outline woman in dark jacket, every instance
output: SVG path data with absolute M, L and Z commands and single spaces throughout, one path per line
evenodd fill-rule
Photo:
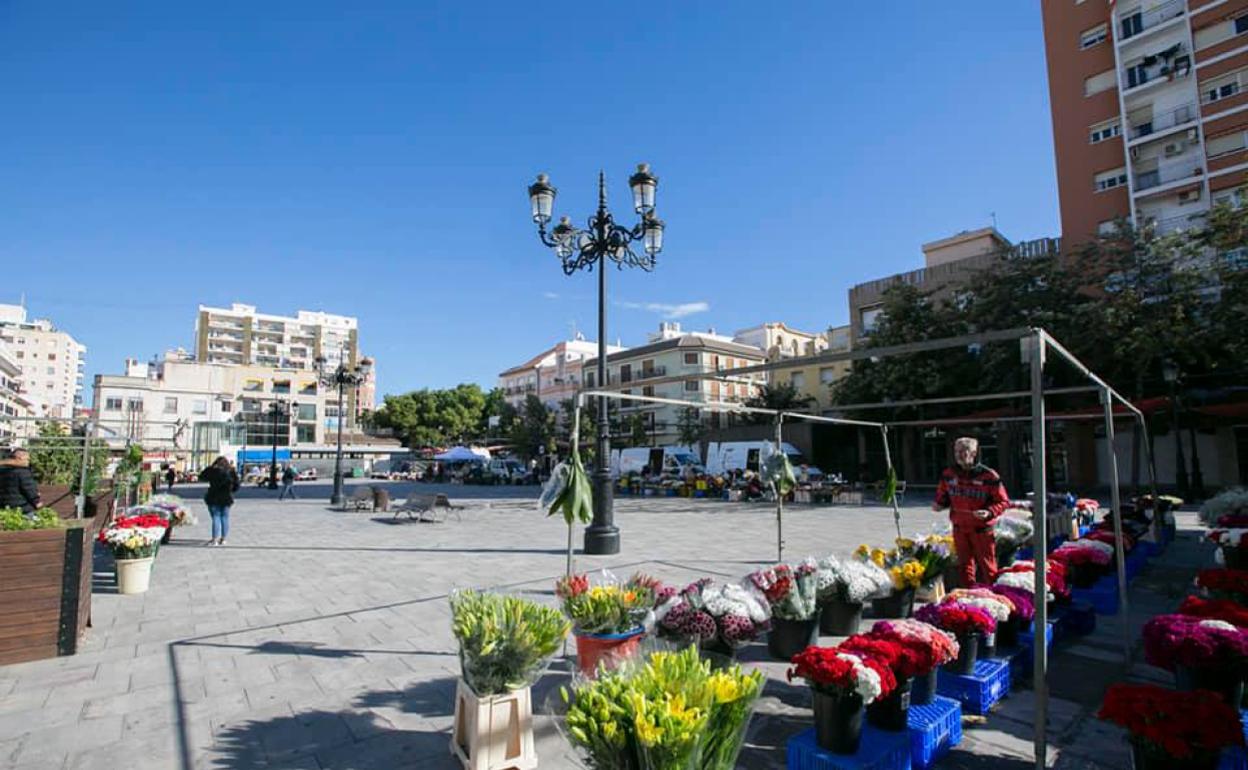
M 229 511 L 234 501 L 233 495 L 240 487 L 240 481 L 235 471 L 224 456 L 220 456 L 200 474 L 200 480 L 207 482 L 208 486 L 204 499 L 210 513 L 212 524 L 212 537 L 207 545 L 212 546 L 224 546 L 228 535 L 229 523 Z
M 30 513 L 39 508 L 41 502 L 37 484 L 29 467 L 29 455 L 26 449 L 14 449 L 11 457 L 0 461 L 0 508 L 19 508 L 25 513 Z

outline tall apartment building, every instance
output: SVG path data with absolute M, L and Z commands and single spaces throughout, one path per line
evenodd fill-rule
M 587 340 L 579 332 L 573 340 L 562 341 L 517 366 L 511 367 L 498 375 L 497 387 L 503 390 L 506 402 L 517 409 L 530 394 L 537 396 L 546 406 L 557 408 L 562 401 L 573 397 L 583 384 L 582 366 L 585 360 L 597 356 L 597 343 Z M 626 349 L 619 346 L 607 345 L 608 355 Z
M 1042 0 L 1063 237 L 1072 244 L 1090 240 L 1121 216 L 1161 233 L 1199 225 L 1201 216 L 1218 200 L 1248 203 L 1248 0 L 1109 0 Z
M 294 317 L 259 313 L 254 306 L 234 302 L 229 309 L 199 305 L 195 329 L 195 358 L 202 363 L 239 366 L 254 366 L 301 371 L 314 370 L 316 357 L 323 356 L 331 369 L 344 362 L 354 367 L 361 360 L 357 318 L 315 311 L 298 310 Z M 359 390 L 358 404 L 354 392 L 349 392 L 350 412 L 358 418 L 365 411 L 370 411 L 375 403 L 375 371 Z
M 32 405 L 22 394 L 22 367 L 10 348 L 4 343 L 0 342 L 0 441 L 28 435 L 34 430 L 28 420 L 33 414 Z
M 8 346 L 15 362 L 21 369 L 21 396 L 30 403 L 34 417 L 73 418 L 75 407 L 81 405 L 85 365 L 86 347 L 78 342 L 69 334 L 56 328 L 51 321 L 44 319 L 28 320 L 26 308 L 20 305 L 0 305 L 0 342 Z

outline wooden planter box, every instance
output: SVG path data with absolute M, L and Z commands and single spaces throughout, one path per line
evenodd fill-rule
M 76 498 L 68 485 L 39 484 L 39 493 L 43 505 L 54 509 L 62 519 L 72 519 L 76 517 Z M 85 508 L 85 516 L 92 516 L 98 513 L 107 513 L 113 492 L 110 483 L 100 483 L 88 498 Z
M 101 518 L 84 520 L 84 525 L 63 529 L 14 532 L 0 532 L 0 665 L 74 654 L 90 620 L 94 540 Z

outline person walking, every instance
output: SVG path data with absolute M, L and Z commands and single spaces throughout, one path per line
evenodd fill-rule
M 172 466 L 168 466 L 165 474 L 165 478 L 167 485 L 167 492 L 172 493 L 177 476 L 176 472 Z
M 955 465 L 942 471 L 932 510 L 937 511 L 948 509 L 954 537 L 960 579 L 963 587 L 972 587 L 977 582 L 991 584 L 997 575 L 994 522 L 1008 506 L 1009 500 L 1005 487 L 996 471 L 977 462 L 979 447 L 977 438 L 963 437 L 956 440 L 954 446 Z
M 238 476 L 225 456 L 219 456 L 211 465 L 200 474 L 200 480 L 208 483 L 208 489 L 204 497 L 212 522 L 212 536 L 207 546 L 225 546 L 229 528 L 229 512 L 234 500 L 233 494 L 241 488 Z
M 42 506 L 36 481 L 30 469 L 29 454 L 24 448 L 15 448 L 9 457 L 0 461 L 0 508 L 19 508 L 25 513 L 31 513 Z
M 284 470 L 281 478 L 282 488 L 279 497 L 279 501 L 285 499 L 288 495 L 292 500 L 297 499 L 293 491 L 293 485 L 296 479 L 296 473 L 292 467 L 288 465 Z

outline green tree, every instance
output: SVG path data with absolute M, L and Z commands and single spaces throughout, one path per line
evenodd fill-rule
M 803 412 L 809 410 L 815 399 L 809 396 L 802 395 L 791 382 L 763 384 L 757 394 L 745 400 L 744 405 L 749 407 L 798 412 Z M 770 423 L 774 421 L 770 415 L 753 415 L 748 420 L 759 424 Z
M 623 419 L 624 427 L 627 431 L 627 445 L 633 447 L 649 447 L 652 443 L 652 435 L 645 417 L 640 413 L 636 413 Z
M 454 388 L 437 390 L 423 389 L 396 396 L 386 396 L 381 407 L 375 411 L 374 422 L 378 427 L 391 428 L 412 448 L 468 442 L 486 436 L 488 427 L 487 396 L 477 384 L 460 384 Z
M 582 457 L 585 457 L 587 452 L 591 452 L 596 441 L 597 431 L 595 420 L 595 410 L 593 405 L 587 405 L 581 412 L 579 431 L 579 444 Z M 556 436 L 559 442 L 565 445 L 570 446 L 575 409 L 575 399 L 569 398 L 560 402 L 559 407 L 558 429 Z
M 42 484 L 70 485 L 72 492 L 79 493 L 83 456 L 83 442 L 88 440 L 80 431 L 75 436 L 61 423 L 49 421 L 38 424 L 38 436 L 30 439 L 27 446 L 30 454 L 31 470 L 37 481 Z M 92 439 L 87 454 L 87 494 L 93 491 L 108 462 L 108 448 L 101 439 Z
M 555 437 L 555 415 L 536 395 L 527 395 L 512 424 L 509 436 L 514 450 L 527 460 L 536 457 L 543 452 L 553 454 L 556 448 Z
M 699 410 L 692 407 L 687 407 L 680 410 L 677 423 L 678 439 L 680 444 L 692 447 L 698 446 L 708 433 Z

